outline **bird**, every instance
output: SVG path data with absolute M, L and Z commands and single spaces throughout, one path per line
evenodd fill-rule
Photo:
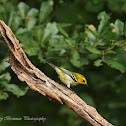
M 62 83 L 66 84 L 69 89 L 71 85 L 72 86 L 75 86 L 79 84 L 82 84 L 87 85 L 87 81 L 85 77 L 81 74 L 73 72 L 70 72 L 70 71 L 63 68 L 57 66 L 50 62 L 47 62 L 47 64 L 49 64 L 54 70 L 55 68 L 55 70 L 59 76 L 60 79 Z

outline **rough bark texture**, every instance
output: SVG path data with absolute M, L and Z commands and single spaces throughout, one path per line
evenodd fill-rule
M 10 51 L 10 59 L 9 61 L 11 65 L 11 68 L 15 73 L 18 76 L 19 80 L 26 82 L 27 84 L 31 89 L 36 91 L 40 93 L 45 96 L 49 96 L 47 97 L 51 100 L 55 99 L 57 101 L 62 104 L 64 103 L 65 104 L 70 108 L 84 120 L 88 122 L 90 125 L 95 126 L 112 126 L 112 124 L 110 123 L 101 116 L 96 110 L 96 109 L 88 105 L 79 97 L 72 91 L 70 90 L 66 87 L 62 85 L 57 83 L 51 79 L 49 78 L 42 72 L 33 65 L 27 57 L 25 53 L 23 51 L 19 44 L 19 42 L 14 35 L 9 27 L 1 20 L 0 21 L 0 31 Z

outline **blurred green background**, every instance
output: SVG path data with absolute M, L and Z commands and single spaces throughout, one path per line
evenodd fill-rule
M 86 103 L 96 108 L 101 115 L 115 126 L 125 126 L 126 124 L 125 117 L 126 119 L 126 74 L 125 70 L 126 66 L 126 43 L 125 39 L 126 35 L 126 27 L 125 23 L 126 19 L 126 1 L 124 0 L 72 0 L 34 0 L 36 1 L 28 0 L 0 0 L 0 19 L 4 21 L 12 30 L 19 41 L 21 46 L 33 64 L 51 78 L 57 82 L 61 83 L 58 78 L 56 72 L 51 67 L 46 64 L 47 61 L 52 61 L 56 66 L 61 66 L 69 70 L 83 74 L 87 79 L 88 83 L 88 87 L 81 85 L 72 88 Z M 41 95 L 36 92 L 29 89 L 25 83 L 19 81 L 17 77 L 11 69 L 9 64 L 4 62 L 3 59 L 9 59 L 9 51 L 1 35 L 0 36 L 0 119 L 9 116 L 12 118 L 27 116 L 36 118 L 37 117 L 41 117 L 46 118 L 45 121 L 33 121 L 19 120 L 21 121 L 3 120 L 0 122 L 0 126 L 9 126 L 7 125 L 20 126 L 24 125 L 31 126 L 83 126 L 89 126 L 89 124 L 85 122 L 80 118 L 71 110 L 64 105 L 61 105 L 56 102 L 49 101 L 48 98 Z

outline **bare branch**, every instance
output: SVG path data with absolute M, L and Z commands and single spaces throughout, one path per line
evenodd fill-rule
M 38 92 L 45 96 L 49 96 L 47 97 L 52 100 L 54 99 L 60 103 L 62 104 L 64 103 L 70 108 L 78 114 L 83 120 L 87 121 L 90 125 L 95 126 L 112 126 L 112 124 L 110 123 L 102 117 L 101 116 L 96 110 L 96 109 L 88 105 L 79 97 L 72 91 L 70 90 L 66 87 L 62 85 L 57 83 L 51 79 L 49 78 L 42 72 L 33 65 L 27 57 L 25 53 L 23 51 L 19 44 L 19 42 L 14 35 L 9 27 L 1 20 L 0 21 L 0 31 L 10 51 L 10 59 L 9 61 L 11 65 L 12 70 L 13 70 L 20 80 L 26 82 L 29 87 L 33 90 L 37 91 Z

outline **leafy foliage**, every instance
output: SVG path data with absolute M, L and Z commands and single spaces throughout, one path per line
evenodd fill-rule
M 17 85 L 13 84 L 9 84 L 11 77 L 9 73 L 7 72 L 1 75 L 0 76 L 0 100 L 4 100 L 2 99 L 6 100 L 9 96 L 7 92 L 11 92 L 17 96 L 17 97 L 24 96 L 26 93 L 28 89 L 28 87 L 24 88 L 25 89 L 20 89 Z M 0 64 L 0 73 L 4 70 L 9 66 L 11 65 L 7 64 L 9 63 L 3 62 Z
M 100 114 L 115 125 L 121 125 L 125 123 L 125 120 L 123 120 L 124 115 L 125 115 L 124 111 L 126 107 L 125 100 L 125 88 L 126 90 L 125 81 L 126 83 L 125 76 L 126 62 L 125 58 L 126 52 L 126 43 L 125 39 L 126 35 L 126 24 L 118 18 L 118 14 L 114 14 L 117 9 L 120 13 L 126 11 L 122 8 L 119 9 L 118 3 L 120 3 L 120 1 L 113 2 L 111 1 L 106 1 L 109 9 L 114 10 L 111 15 L 106 13 L 105 11 L 101 12 L 103 9 L 105 3 L 101 0 L 97 0 L 82 1 L 80 0 L 72 2 L 68 2 L 51 0 L 41 2 L 41 6 L 37 8 L 33 8 L 24 2 L 20 2 L 16 5 L 8 1 L 4 2 L 0 2 L 0 17 L 5 23 L 9 25 L 16 36 L 20 41 L 20 45 L 34 64 L 41 69 L 54 80 L 58 81 L 57 75 L 54 72 L 46 63 L 47 61 L 51 61 L 56 65 L 64 67 L 69 70 L 84 74 L 88 81 L 88 87 L 82 87 L 82 85 L 72 88 L 78 94 L 90 105 L 96 107 Z M 57 104 L 52 104 L 45 101 L 46 106 L 41 104 L 39 97 L 37 100 L 37 96 L 34 96 L 35 103 L 33 100 L 33 98 L 29 99 L 29 107 L 31 104 L 32 107 L 39 106 L 35 109 L 38 109 L 38 113 L 43 112 L 47 113 L 47 116 L 51 115 L 51 113 L 55 113 L 56 118 L 53 116 L 49 117 L 49 119 L 57 119 L 56 122 L 51 121 L 44 125 L 73 125 L 73 121 L 77 120 L 74 124 L 75 126 L 82 125 L 88 125 L 81 120 L 72 112 L 65 107 L 61 107 L 59 110 L 55 109 Z M 6 68 L 8 67 L 8 63 L 1 62 L 0 67 L 0 99 L 7 99 L 9 96 L 8 92 L 11 92 L 17 96 L 21 96 L 25 95 L 27 88 L 22 89 L 14 84 L 16 80 L 14 76 L 11 72 L 7 72 Z M 0 52 L 2 59 L 6 57 L 6 51 L 5 46 L 1 45 L 2 49 L 5 53 Z M 35 111 L 30 109 L 27 110 L 34 115 Z M 44 98 L 41 96 L 39 96 L 43 102 Z M 96 11 L 101 13 L 96 15 Z M 29 98 L 26 94 L 26 100 Z M 113 6 L 109 7 L 113 4 L 117 6 Z M 0 42 L 3 41 L 0 37 Z M 70 4 L 68 7 L 66 3 Z M 9 84 L 11 80 L 13 82 Z M 121 1 L 123 3 L 126 1 Z M 84 8 L 84 12 L 82 9 Z M 36 95 L 31 93 L 32 95 Z

